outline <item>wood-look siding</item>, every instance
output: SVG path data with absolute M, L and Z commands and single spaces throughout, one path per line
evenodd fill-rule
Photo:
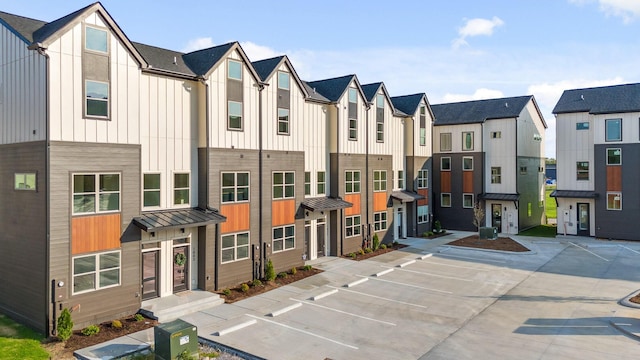
M 422 199 L 418 200 L 418 205 L 422 206 L 423 205 L 428 205 L 429 203 L 429 189 L 419 189 L 418 188 L 417 193 L 425 197 Z
M 374 212 L 378 212 L 383 211 L 387 209 L 388 198 L 386 192 L 374 192 L 373 195 L 373 210 Z
M 441 172 L 440 173 L 440 192 L 445 193 L 450 193 L 452 188 L 451 185 L 451 172 L 449 171 L 443 171 Z
M 97 251 L 101 251 L 120 248 L 120 240 L 122 223 L 120 214 L 111 214 L 107 215 L 87 216 L 72 218 L 72 255 Z
M 622 191 L 622 166 L 606 166 L 606 177 L 607 191 Z
M 272 226 L 277 226 L 286 225 L 294 223 L 295 219 L 296 211 L 295 204 L 295 200 L 280 200 L 271 202 L 272 212 Z
M 353 206 L 345 209 L 345 216 L 349 216 L 362 214 L 361 213 L 361 195 L 359 194 L 345 194 L 344 196 L 344 200 L 353 204 Z
M 227 217 L 227 221 L 220 224 L 221 229 L 221 233 L 233 233 L 233 232 L 249 230 L 251 222 L 250 219 L 250 203 L 238 203 L 236 204 L 228 204 L 220 206 L 220 213 Z
M 463 187 L 462 189 L 463 193 L 473 193 L 474 191 L 474 186 L 473 181 L 474 175 L 473 171 L 464 171 L 462 172 L 463 178 Z

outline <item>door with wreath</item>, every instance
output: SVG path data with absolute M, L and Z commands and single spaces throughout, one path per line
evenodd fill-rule
M 173 293 L 184 291 L 188 289 L 189 277 L 189 246 L 181 246 L 173 248 Z

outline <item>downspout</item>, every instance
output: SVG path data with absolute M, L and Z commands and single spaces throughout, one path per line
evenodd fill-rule
M 206 188 L 205 193 L 206 198 L 205 203 L 205 210 L 209 212 L 210 208 L 209 202 L 210 200 L 210 108 L 209 101 L 210 91 L 209 84 L 204 79 L 200 79 L 200 81 L 205 87 L 205 129 L 206 133 L 205 137 L 206 141 L 205 148 L 205 154 L 206 158 L 205 163 L 205 169 L 206 179 L 205 184 Z M 214 232 L 215 242 L 214 246 L 215 250 L 214 259 L 214 289 L 218 290 L 219 280 L 219 262 L 216 258 L 220 252 L 218 251 L 219 225 L 216 223 Z
M 518 116 L 516 116 L 515 119 L 515 158 L 515 176 L 516 194 L 520 195 L 519 194 L 519 186 L 518 188 L 520 170 L 519 168 L 518 157 L 519 153 L 518 148 Z M 514 204 L 516 211 L 518 231 L 520 231 L 520 218 L 519 211 L 520 213 L 519 207 L 520 209 L 519 202 L 519 196 L 518 199 L 514 200 Z M 509 226 L 510 232 L 513 227 Z M 508 222 L 508 217 L 507 220 Z
M 259 174 L 258 178 L 259 184 L 259 221 L 258 219 L 259 227 L 259 234 L 258 234 L 260 243 L 259 248 L 259 260 L 258 265 L 259 267 L 258 274 L 261 279 L 265 276 L 264 264 L 266 264 L 267 250 L 263 235 L 263 191 L 263 171 L 264 173 L 263 164 L 263 109 L 262 92 L 265 87 L 265 83 L 258 83 L 258 90 L 259 94 L 258 99 L 258 122 L 259 144 L 259 154 L 258 158 L 259 162 Z M 256 270 L 252 271 L 255 279 Z
M 484 121 L 481 124 L 481 149 L 482 163 L 482 171 L 481 190 L 480 195 L 486 193 L 485 181 L 486 181 L 486 155 L 484 149 L 484 145 L 486 138 L 484 130 Z M 485 211 L 485 226 L 487 223 L 487 218 L 486 214 L 490 214 L 491 218 L 493 216 L 491 211 Z M 484 199 L 483 204 L 486 210 L 486 201 Z
M 340 106 L 337 102 L 334 104 L 336 108 L 336 168 L 337 174 L 334 175 L 337 177 L 336 184 L 336 194 L 339 198 L 338 190 L 340 187 L 339 183 L 340 173 L 339 161 L 340 151 Z M 340 246 L 340 252 L 338 256 L 344 255 L 344 209 L 341 209 L 340 220 L 339 234 Z
M 369 194 L 369 129 L 369 113 L 370 105 L 367 101 L 365 104 L 366 109 L 365 116 L 365 183 L 366 205 L 365 207 L 366 211 L 366 230 L 363 248 L 369 248 L 370 224 L 369 202 L 368 198 Z

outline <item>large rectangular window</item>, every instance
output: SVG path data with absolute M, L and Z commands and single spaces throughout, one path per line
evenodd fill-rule
M 474 149 L 474 133 L 472 132 L 463 132 L 462 135 L 462 150 L 465 151 L 470 151 Z
M 143 174 L 143 207 L 159 207 L 161 200 L 161 174 Z
M 350 193 L 359 193 L 360 191 L 360 171 L 345 171 L 345 193 L 349 194 Z
M 280 71 L 278 71 L 278 80 L 277 78 L 278 83 L 278 87 L 279 89 L 288 90 L 290 89 L 290 77 L 289 73 Z
M 190 201 L 190 173 L 174 173 L 174 205 L 189 205 Z
M 449 157 L 442 157 L 440 163 L 441 161 L 441 168 L 440 166 L 441 171 L 450 171 L 451 169 L 451 158 Z
M 14 173 L 14 190 L 27 190 L 36 191 L 36 173 Z
M 441 196 L 441 207 L 451 207 L 451 193 L 442 193 Z
M 85 29 L 85 49 L 99 52 L 104 53 L 108 53 L 108 35 L 107 31 L 87 26 Z
M 387 228 L 387 212 L 377 212 L 375 213 L 374 214 L 374 231 L 379 231 L 386 230 Z
M 621 165 L 621 148 L 608 148 L 607 151 L 607 159 L 606 164 L 609 165 Z
M 452 149 L 452 134 L 450 133 L 441 133 L 440 136 L 440 151 L 451 151 Z
M 622 210 L 622 194 L 619 192 L 607 192 L 607 210 Z
M 86 102 L 85 110 L 87 116 L 105 117 L 109 117 L 109 83 L 99 81 L 85 80 L 85 90 Z
M 491 167 L 491 183 L 494 184 L 501 184 L 501 167 Z
M 326 190 L 326 186 L 325 173 L 324 171 L 318 171 L 317 174 L 317 194 L 319 195 L 321 194 L 325 194 Z
M 242 80 L 242 63 L 239 61 L 229 59 L 228 62 L 228 78 L 231 79 L 238 80 Z
M 462 161 L 463 167 L 463 171 L 472 171 L 474 167 L 473 166 L 473 157 L 463 157 Z
M 224 172 L 220 174 L 222 179 L 221 194 L 221 203 L 242 202 L 249 201 L 249 172 Z
M 428 210 L 428 205 L 419 205 L 417 209 L 418 223 L 427 223 L 429 219 Z
M 230 234 L 226 234 L 221 236 L 222 243 L 221 248 L 221 262 L 226 263 L 249 258 L 249 232 L 244 232 L 242 233 Z
M 622 119 L 605 119 L 605 139 L 607 142 L 616 141 L 622 141 Z
M 293 249 L 295 248 L 295 225 L 288 225 L 290 226 L 276 227 L 273 228 L 273 237 L 272 244 L 273 252 L 278 252 Z
M 361 218 L 360 214 L 355 216 L 346 216 L 345 219 L 345 235 L 346 237 L 350 237 L 357 236 L 361 234 Z
M 295 172 L 273 172 L 272 179 L 273 177 L 273 199 L 278 199 L 295 198 Z
M 379 192 L 386 191 L 387 187 L 387 172 L 384 170 L 374 170 L 374 181 L 373 179 L 374 185 L 374 192 Z
M 115 212 L 120 210 L 120 174 L 73 174 L 73 214 L 82 214 L 106 212 Z
M 417 188 L 419 189 L 423 189 L 428 188 L 428 170 L 419 170 L 417 175 Z
M 120 258 L 120 251 L 108 252 L 74 257 L 72 261 L 73 283 L 73 294 L 78 294 L 120 285 L 120 271 L 121 267 Z
M 474 195 L 472 194 L 463 194 L 463 208 L 473 208 L 474 206 Z
M 289 118 L 289 109 L 279 108 L 278 109 L 278 134 L 284 135 L 288 135 L 289 133 L 289 127 L 290 123 Z
M 243 107 L 241 102 L 233 101 L 228 101 L 228 121 L 227 126 L 229 130 L 243 130 L 242 109 Z
M 589 162 L 577 162 L 576 165 L 576 179 L 579 180 L 589 180 Z

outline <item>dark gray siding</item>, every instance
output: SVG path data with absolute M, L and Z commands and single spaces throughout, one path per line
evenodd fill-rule
M 0 263 L 0 311 L 19 321 L 32 327 L 43 333 L 47 331 L 47 308 L 49 303 L 46 252 L 47 247 L 46 230 L 46 142 L 31 142 L 12 145 L 0 145 L 0 226 L 0 253 L 4 259 Z M 36 173 L 37 191 L 14 190 L 14 173 Z
M 433 214 L 432 194 L 433 178 L 432 159 L 429 157 L 417 157 L 411 156 L 407 158 L 406 190 L 416 192 L 418 191 L 417 184 L 417 175 L 419 170 L 428 170 L 429 174 L 428 183 L 428 197 L 429 213 Z M 407 236 L 420 236 L 425 232 L 430 231 L 432 227 L 431 221 L 426 223 L 418 224 L 417 219 L 417 213 L 418 201 L 407 203 Z
M 51 236 L 50 265 L 50 281 L 64 279 L 69 286 L 67 290 L 68 300 L 63 302 L 61 306 L 74 308 L 72 316 L 76 329 L 136 312 L 140 306 L 140 289 L 141 281 L 140 254 L 139 231 L 131 228 L 131 219 L 140 214 L 141 190 L 140 145 L 124 145 L 52 142 L 50 148 L 50 184 L 51 188 L 50 201 Z M 72 174 L 79 172 L 121 172 L 121 229 L 123 236 L 121 240 L 121 285 L 75 296 L 71 294 L 72 283 L 71 228 L 71 207 L 72 201 L 71 182 Z
M 640 156 L 640 144 L 607 144 L 594 146 L 595 155 L 594 160 L 595 191 L 598 195 L 595 204 L 595 236 L 601 238 L 632 240 L 640 240 L 640 236 L 636 227 L 636 223 L 640 217 L 640 188 L 637 183 L 640 178 L 640 168 L 638 160 Z M 607 210 L 606 148 L 622 148 L 622 211 Z
M 518 230 L 523 231 L 529 228 L 537 226 L 541 224 L 544 211 L 544 206 L 540 207 L 540 192 L 543 186 L 544 178 L 544 173 L 539 171 L 544 165 L 544 159 L 540 158 L 518 157 L 517 160 L 518 167 L 517 182 L 517 191 L 520 196 L 518 210 L 519 226 Z M 526 174 L 521 174 L 520 167 L 527 167 Z M 528 212 L 529 202 L 531 205 L 531 217 Z
M 367 217 L 368 221 L 365 225 L 369 224 L 370 234 L 366 234 L 368 242 L 365 247 L 372 247 L 373 234 L 377 234 L 381 243 L 393 243 L 393 228 L 396 227 L 390 195 L 394 186 L 393 182 L 398 180 L 394 176 L 398 175 L 393 173 L 392 162 L 392 156 L 386 155 L 369 155 L 368 186 L 368 193 L 366 199 L 369 205 Z M 374 170 L 385 170 L 387 175 L 386 196 L 387 210 L 386 208 L 387 218 L 387 229 L 376 232 L 374 230 Z M 365 194 L 366 187 L 362 186 L 362 193 Z M 361 209 L 366 212 L 367 208 Z M 365 180 L 363 178 L 363 185 Z

